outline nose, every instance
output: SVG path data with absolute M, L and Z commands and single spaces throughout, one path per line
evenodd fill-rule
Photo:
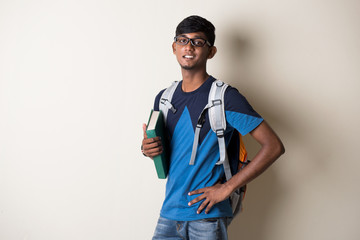
M 194 48 L 194 47 L 191 42 L 190 40 L 184 47 L 187 49 L 189 49 L 193 50 Z

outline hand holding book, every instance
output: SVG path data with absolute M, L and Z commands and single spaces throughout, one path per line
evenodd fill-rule
M 162 147 L 161 138 L 159 137 L 152 138 L 148 138 L 146 131 L 147 126 L 144 122 L 143 127 L 143 129 L 144 137 L 142 141 L 142 151 L 145 156 L 152 158 L 161 154 L 162 152 Z
M 163 179 L 167 178 L 169 164 L 167 155 L 165 137 L 165 126 L 164 119 L 161 112 L 152 110 L 150 114 L 149 120 L 147 125 L 143 124 L 144 137 L 142 144 L 142 150 L 144 155 L 153 158 L 155 166 L 158 178 Z

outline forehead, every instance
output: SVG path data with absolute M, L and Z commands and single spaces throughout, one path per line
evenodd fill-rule
M 207 39 L 205 34 L 202 32 L 196 32 L 192 33 L 186 33 L 178 35 L 181 36 L 189 38 L 200 38 Z

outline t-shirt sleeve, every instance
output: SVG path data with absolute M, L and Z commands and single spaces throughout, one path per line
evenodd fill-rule
M 235 88 L 229 86 L 226 91 L 224 99 L 225 103 L 225 112 L 227 123 L 238 131 L 239 131 L 241 135 L 245 135 L 255 129 L 263 120 L 263 119 L 252 107 L 243 95 Z
M 155 98 L 154 105 L 153 109 L 155 110 L 153 111 L 159 111 L 159 105 L 160 99 L 162 95 L 165 90 L 164 88 L 163 90 L 161 90 Z

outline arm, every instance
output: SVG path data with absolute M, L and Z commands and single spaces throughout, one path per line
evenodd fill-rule
M 141 148 L 144 155 L 147 157 L 153 158 L 154 157 L 161 154 L 162 152 L 162 146 L 160 137 L 151 138 L 147 138 L 146 129 L 146 124 L 143 124 L 143 136 L 142 144 Z
M 261 146 L 261 148 L 252 161 L 242 170 L 236 174 L 228 181 L 223 184 L 219 183 L 213 186 L 196 190 L 189 193 L 189 195 L 198 194 L 203 194 L 189 202 L 189 206 L 197 202 L 204 200 L 196 212 L 200 213 L 206 206 L 205 213 L 209 212 L 213 205 L 226 199 L 238 188 L 245 185 L 265 171 L 277 158 L 285 152 L 284 147 L 280 139 L 264 120 L 259 126 L 252 131 L 250 133 Z

